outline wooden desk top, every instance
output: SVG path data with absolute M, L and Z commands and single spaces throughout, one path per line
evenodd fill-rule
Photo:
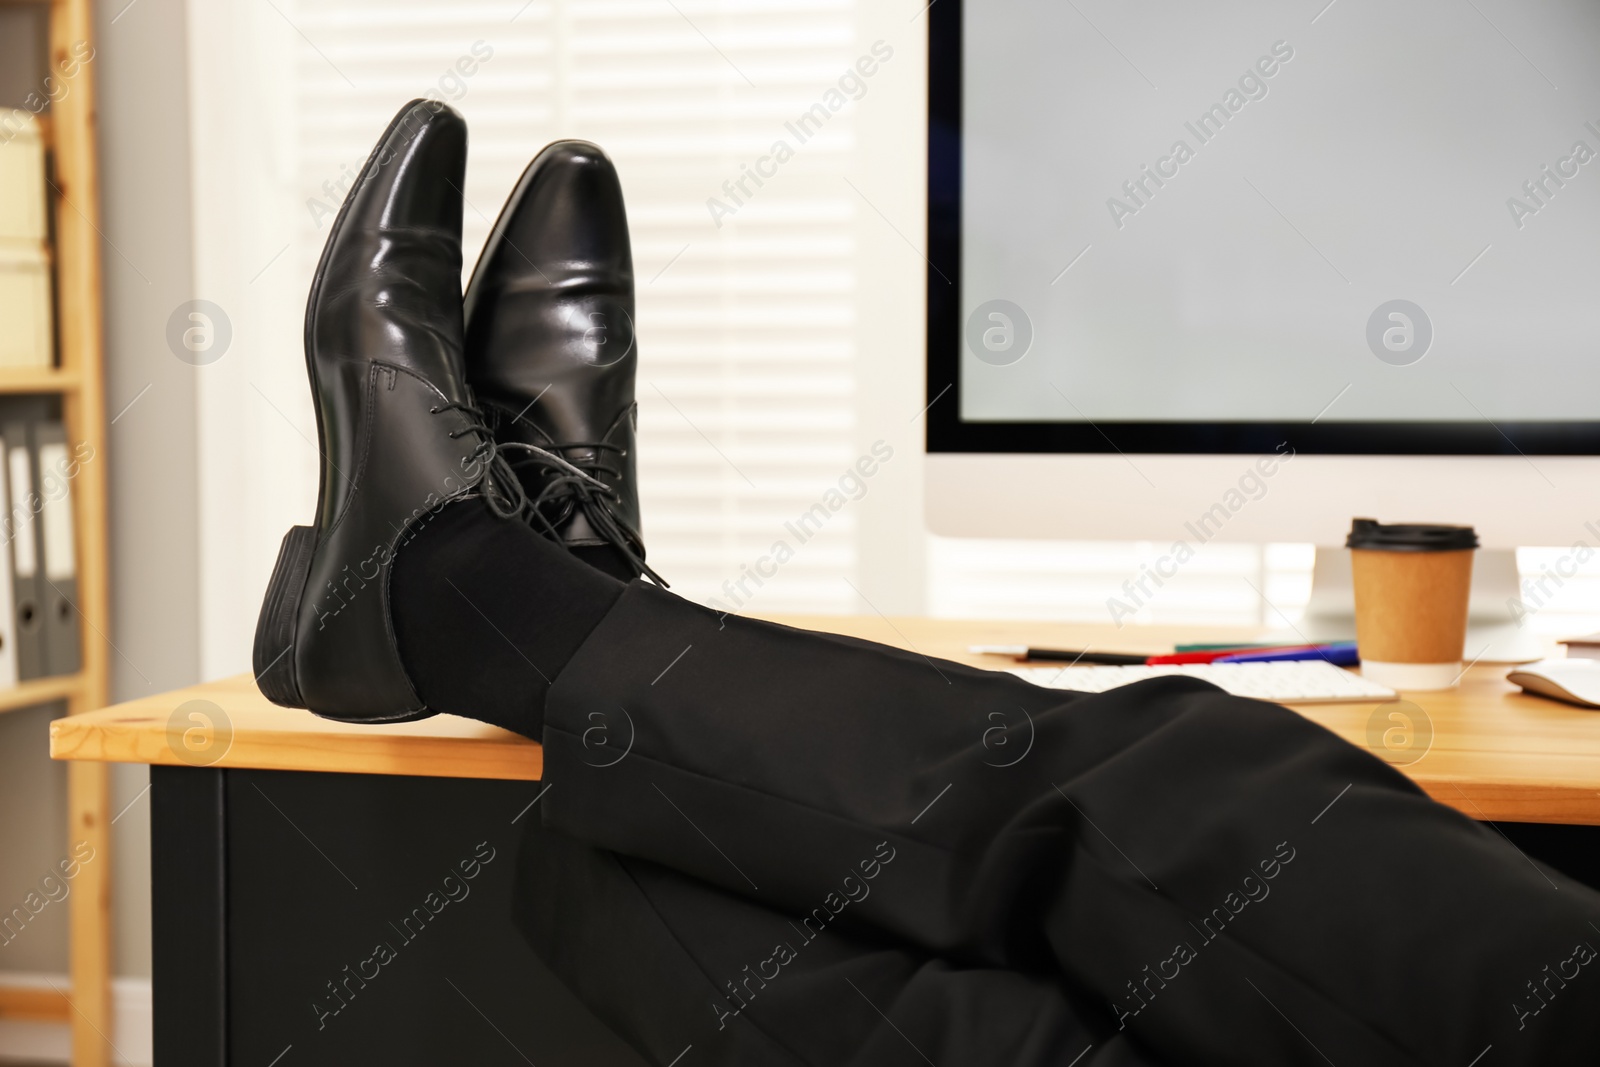
M 494 727 L 446 714 L 401 726 L 350 726 L 273 706 L 260 695 L 249 676 L 243 675 L 54 721 L 50 749 L 56 759 L 479 778 L 537 779 L 543 770 L 540 745 Z M 1600 825 L 1600 714 L 1525 694 L 1505 681 L 1503 664 L 1473 667 L 1454 692 L 1407 694 L 1412 708 L 1397 704 L 1316 705 L 1295 709 L 1344 737 L 1396 763 L 1435 798 L 1478 819 Z M 778 616 L 776 621 L 876 640 L 935 656 L 994 668 L 1005 662 L 966 654 L 968 644 L 1021 644 L 1168 651 L 1178 639 L 1249 640 L 1252 631 L 1225 628 L 1127 627 L 1019 622 L 978 622 L 869 616 Z M 1404 733 L 1389 734 L 1399 745 L 1384 746 L 1397 709 L 1431 729 L 1431 743 L 1407 742 Z

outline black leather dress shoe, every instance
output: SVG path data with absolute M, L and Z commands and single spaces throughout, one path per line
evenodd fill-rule
M 665 585 L 644 561 L 636 467 L 634 290 L 630 243 L 621 187 L 613 164 L 598 146 L 584 141 L 560 141 L 543 148 L 524 172 L 493 227 L 465 294 L 467 382 L 481 401 L 497 441 L 521 477 L 535 527 L 608 573 L 626 580 L 644 574 Z
M 501 517 L 522 513 L 521 487 L 500 459 L 463 380 L 460 288 L 462 193 L 467 138 L 462 117 L 441 103 L 417 100 L 403 108 L 384 133 L 334 222 L 308 298 L 305 343 L 323 460 L 315 526 L 292 528 L 285 538 L 261 612 L 253 650 L 258 686 L 271 701 L 344 721 L 403 721 L 431 714 L 417 696 L 399 660 L 390 619 L 389 580 L 393 555 L 425 518 L 447 501 L 479 492 Z

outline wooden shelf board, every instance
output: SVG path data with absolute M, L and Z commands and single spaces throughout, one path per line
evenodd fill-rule
M 8 984 L 4 977 L 0 975 L 0 1020 L 11 1021 L 65 1023 L 70 1020 L 70 1002 L 65 990 L 59 991 L 48 986 L 31 983 L 25 984 Z
M 76 673 L 31 680 L 0 691 L 0 713 L 22 709 L 70 698 L 77 695 L 83 684 L 82 675 Z
M 75 392 L 80 386 L 81 380 L 77 374 L 55 368 L 0 367 L 0 394 L 57 393 Z

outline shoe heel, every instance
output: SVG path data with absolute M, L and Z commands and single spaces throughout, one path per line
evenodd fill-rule
M 295 526 L 285 535 L 260 614 L 253 647 L 253 669 L 260 691 L 273 703 L 290 708 L 306 708 L 297 681 L 294 650 L 296 625 L 316 542 L 316 531 L 313 527 Z

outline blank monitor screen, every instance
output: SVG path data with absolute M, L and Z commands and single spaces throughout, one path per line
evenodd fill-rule
M 1302 451 L 1595 452 L 1600 378 L 1600 5 L 1576 2 L 1313 0 L 1309 3 L 963 0 L 933 6 L 930 166 L 930 399 L 947 375 L 958 380 L 957 400 L 931 433 L 935 449 L 1098 450 L 1103 428 L 1123 451 L 1246 451 L 1293 432 Z

